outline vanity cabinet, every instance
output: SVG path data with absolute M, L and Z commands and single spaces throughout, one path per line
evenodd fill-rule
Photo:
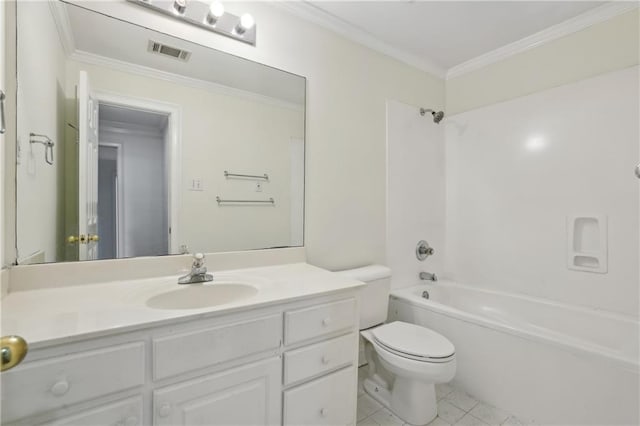
M 253 425 L 356 424 L 358 309 L 354 290 L 220 315 L 203 315 L 122 332 L 112 331 L 102 336 L 33 348 L 22 364 L 2 374 L 2 424 L 106 425 L 123 426 L 150 425 Z

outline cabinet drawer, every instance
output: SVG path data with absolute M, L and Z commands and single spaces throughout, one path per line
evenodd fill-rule
M 357 319 L 356 300 L 354 298 L 286 312 L 285 315 L 285 342 L 287 345 L 335 332 L 348 329 L 355 325 Z
M 100 425 L 129 426 L 139 426 L 143 424 L 142 417 L 142 410 L 143 408 L 142 397 L 136 397 L 109 404 L 103 405 L 80 413 L 50 422 L 44 423 L 53 426 L 77 426 Z
M 173 334 L 169 336 L 153 339 L 154 378 L 156 380 L 207 367 L 246 356 L 279 348 L 282 336 L 282 318 L 280 314 L 276 314 L 254 320 L 228 324 L 198 330 Z
M 284 364 L 284 378 L 285 386 L 323 373 L 332 370 L 349 365 L 355 364 L 357 349 L 357 333 L 351 333 L 351 334 L 291 351 L 285 353 Z
M 31 415 L 63 407 L 144 384 L 144 343 L 133 343 L 119 346 L 104 348 L 98 350 L 78 353 L 27 363 L 3 374 L 2 379 L 2 422 L 7 422 Z
M 340 425 L 355 424 L 356 391 L 356 371 L 354 367 L 350 367 L 284 392 L 284 425 Z

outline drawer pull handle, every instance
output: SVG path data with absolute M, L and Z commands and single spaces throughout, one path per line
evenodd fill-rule
M 322 364 L 329 364 L 330 360 L 330 358 L 329 357 L 325 355 L 326 356 L 322 356 L 322 360 L 321 358 Z
M 159 413 L 158 413 L 160 417 L 167 417 L 169 416 L 171 412 L 171 408 L 169 404 L 162 404 L 159 409 Z
M 320 411 L 321 416 L 323 417 L 327 417 L 328 413 L 329 412 L 327 408 L 322 408 Z
M 323 326 L 325 326 L 325 327 L 329 325 L 330 325 L 331 321 L 331 318 L 327 317 L 328 318 L 324 318 L 322 321 Z
M 66 394 L 69 391 L 70 387 L 69 383 L 65 380 L 60 380 L 62 381 L 57 382 L 52 386 L 50 390 L 53 395 L 56 396 L 62 396 Z

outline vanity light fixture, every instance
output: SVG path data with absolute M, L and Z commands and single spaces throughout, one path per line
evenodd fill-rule
M 238 24 L 235 28 L 236 33 L 241 35 L 245 33 L 247 31 L 254 27 L 255 23 L 253 16 L 248 13 L 246 13 L 241 16 Z
M 221 2 L 216 0 L 217 1 L 213 1 L 209 7 L 209 12 L 208 12 L 206 20 L 209 25 L 215 25 L 219 18 L 221 18 L 224 14 L 224 6 Z
M 186 9 L 187 5 L 187 0 L 174 0 L 173 9 L 174 7 L 174 13 L 178 14 L 179 15 L 183 15 Z
M 127 0 L 127 1 L 164 14 L 208 30 L 234 39 L 255 46 L 256 42 L 256 25 L 255 20 L 252 15 L 246 13 L 239 17 L 225 11 L 224 5 L 218 0 L 211 0 L 207 1 L 197 0 L 181 0 L 165 1 L 143 0 Z

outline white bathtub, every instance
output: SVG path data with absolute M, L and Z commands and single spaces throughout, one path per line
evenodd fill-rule
M 455 344 L 458 370 L 454 382 L 477 398 L 540 424 L 577 425 L 637 425 L 639 421 L 640 376 L 639 357 L 639 321 L 634 318 L 563 304 L 541 299 L 493 291 L 485 291 L 443 280 L 434 284 L 423 284 L 391 292 L 389 320 L 401 320 L 426 326 L 448 337 Z M 421 295 L 426 289 L 430 294 L 428 301 Z

